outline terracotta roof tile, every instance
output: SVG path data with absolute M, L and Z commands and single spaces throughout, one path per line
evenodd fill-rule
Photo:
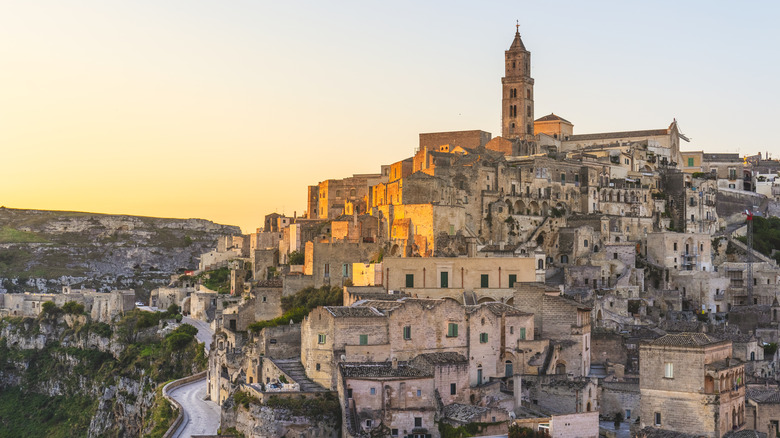
M 720 340 L 703 333 L 681 332 L 683 333 L 668 334 L 648 343 L 651 345 L 678 346 L 691 346 L 695 347 L 708 345 L 720 342 Z

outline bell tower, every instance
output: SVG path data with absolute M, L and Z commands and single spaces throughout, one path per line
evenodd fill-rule
M 526 49 L 521 39 L 518 22 L 516 33 L 509 50 L 505 51 L 505 75 L 502 79 L 502 137 L 509 139 L 516 139 L 526 143 L 534 141 L 534 114 L 533 91 L 534 79 L 530 77 L 531 55 Z

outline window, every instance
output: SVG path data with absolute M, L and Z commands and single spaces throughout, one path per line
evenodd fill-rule
M 403 328 L 403 339 L 408 340 L 412 339 L 411 338 L 411 326 L 406 326 L 404 327 Z
M 450 386 L 450 394 L 452 395 L 456 395 L 457 391 L 456 390 L 456 383 L 451 383 Z
M 514 327 L 512 326 L 510 326 L 509 329 L 510 334 L 513 334 L 514 332 Z
M 676 251 L 678 250 L 678 246 L 676 242 L 674 243 L 673 244 L 673 250 Z
M 665 370 L 664 377 L 669 379 L 673 378 L 673 363 L 668 362 L 666 363 L 665 364 Z
M 618 259 L 618 254 L 619 253 L 615 252 L 613 254 L 613 259 Z
M 480 343 L 487 343 L 488 341 L 488 333 L 480 333 Z
M 688 158 L 687 161 L 688 164 L 686 165 L 689 167 L 693 167 L 694 165 L 694 158 Z
M 370 387 L 370 395 L 375 395 L 376 393 L 376 388 L 372 387 L 371 389 Z
M 391 436 L 396 437 L 394 436 L 398 436 L 398 429 L 391 429 Z
M 320 371 L 321 369 L 321 365 L 318 363 L 317 362 L 315 367 L 316 371 Z
M 367 345 L 367 335 L 363 334 L 359 335 L 359 345 Z
M 371 419 L 367 419 L 366 422 L 366 427 L 372 427 L 372 421 Z
M 561 173 L 561 183 L 564 184 L 565 184 L 566 180 L 566 175 L 565 173 Z
M 422 418 L 420 417 L 414 417 L 414 426 L 417 428 L 422 427 Z
M 352 388 L 348 388 L 347 391 L 347 398 L 349 399 L 353 398 L 353 392 Z
M 324 277 L 329 277 L 330 273 L 329 264 L 325 264 L 324 267 Z
M 661 413 L 657 412 L 655 412 L 654 416 L 655 423 L 654 421 L 655 426 L 661 426 Z
M 414 286 L 414 274 L 406 274 L 405 281 L 405 286 L 408 288 L 413 288 Z
M 625 412 L 625 419 L 631 419 L 631 411 L 630 409 L 626 409 Z
M 521 340 L 525 340 L 526 338 L 526 328 L 522 327 L 520 329 L 520 338 Z
M 489 286 L 489 278 L 488 274 L 482 274 L 480 283 L 482 288 L 488 288 Z
M 267 297 L 265 296 L 262 297 L 262 302 L 267 302 Z
M 342 277 L 348 277 L 349 275 L 349 265 L 347 264 L 342 264 Z
M 566 255 L 561 255 L 560 260 L 561 263 L 563 264 L 567 264 L 568 262 L 568 256 Z
M 515 274 L 510 274 L 508 284 L 510 288 L 514 286 L 514 285 L 517 281 L 517 275 Z
M 589 244 L 588 240 L 586 238 L 584 241 L 584 247 L 587 248 Z
M 448 272 L 441 272 L 440 275 L 440 287 L 443 288 L 448 288 Z
M 416 392 L 417 397 L 421 397 L 421 390 L 418 389 Z
M 326 335 L 324 334 L 318 334 L 318 344 L 325 344 L 326 340 Z
M 449 322 L 448 327 L 447 337 L 457 337 L 458 335 L 458 324 L 454 323 L 450 323 Z

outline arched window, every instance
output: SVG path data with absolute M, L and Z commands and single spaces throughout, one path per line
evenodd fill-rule
M 587 248 L 589 243 L 587 239 L 585 239 L 584 242 L 584 247 Z
M 560 260 L 562 264 L 567 264 L 568 262 L 568 256 L 564 254 L 565 255 L 561 255 Z
M 508 360 L 506 360 L 505 363 L 505 377 L 509 377 L 513 376 L 513 365 L 512 361 Z
M 538 269 L 544 269 L 544 260 L 540 259 L 539 261 L 538 259 Z

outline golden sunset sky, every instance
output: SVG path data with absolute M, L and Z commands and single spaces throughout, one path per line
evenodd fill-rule
M 273 211 L 303 214 L 307 186 L 326 179 L 380 171 L 378 167 L 413 155 L 420 132 L 479 129 L 500 135 L 500 79 L 503 73 L 503 53 L 512 41 L 517 19 L 526 46 L 532 53 L 536 117 L 554 112 L 573 122 L 575 133 L 664 128 L 676 117 L 684 133 L 693 139 L 684 149 L 749 154 L 768 151 L 780 159 L 774 131 L 780 111 L 780 67 L 775 47 L 780 38 L 778 3 L 690 2 L 417 2 L 125 1 L 3 1 L 0 11 L 0 206 L 205 219 L 253 230 Z

